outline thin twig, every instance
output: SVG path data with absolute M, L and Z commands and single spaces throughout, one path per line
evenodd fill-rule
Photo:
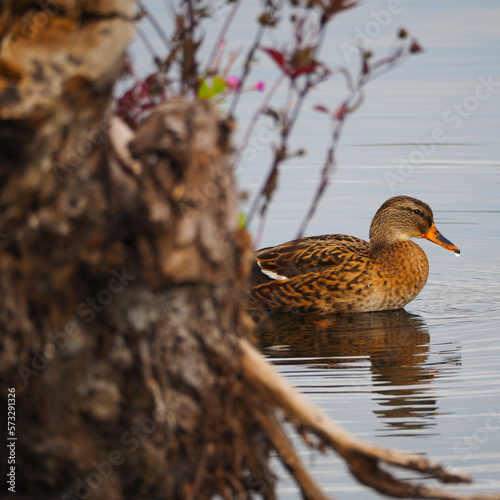
M 302 88 L 299 92 L 297 102 L 286 125 L 282 130 L 282 134 L 281 143 L 275 154 L 273 162 L 266 180 L 258 194 L 255 198 L 248 215 L 247 220 L 247 225 L 250 226 L 252 220 L 255 215 L 263 197 L 265 197 L 261 211 L 261 216 L 266 210 L 271 201 L 270 193 L 268 193 L 270 182 L 276 182 L 277 180 L 279 165 L 288 158 L 287 151 L 288 140 L 294 127 L 302 108 L 302 106 L 310 90 L 321 81 L 324 77 L 317 78 L 317 81 L 313 81 L 313 76 L 310 72 L 306 77 L 305 82 Z M 324 42 L 327 24 L 320 26 L 317 36 L 315 52 L 315 58 L 317 58 Z M 296 81 L 291 78 L 289 90 L 295 88 Z M 289 117 L 287 112 L 284 119 Z
M 268 206 L 264 206 L 260 214 L 258 227 L 255 235 L 253 238 L 253 242 L 254 248 L 258 248 L 263 235 L 266 221 Z
M 226 18 L 215 43 L 213 47 L 206 66 L 205 73 L 209 73 L 211 69 L 221 45 L 222 42 L 225 38 L 228 30 L 242 2 L 241 0 L 236 0 L 231 10 Z
M 315 213 L 323 195 L 329 183 L 330 178 L 336 167 L 335 153 L 338 146 L 345 122 L 346 115 L 344 115 L 335 120 L 330 146 L 327 151 L 320 178 L 320 182 L 315 193 L 308 209 L 299 227 L 296 237 L 296 239 L 301 238 L 304 234 L 309 223 L 312 219 Z M 346 109 L 350 100 L 348 99 L 340 106 Z M 356 106 L 356 107 L 360 105 L 360 101 Z
M 251 47 L 247 54 L 240 79 L 240 91 L 235 93 L 234 95 L 227 114 L 228 117 L 233 117 L 241 96 L 241 92 L 250 72 L 254 56 L 256 51 L 259 47 L 267 27 L 267 25 L 260 24 Z M 282 0 L 275 4 L 271 3 L 269 12 L 265 13 L 270 17 L 273 17 L 282 7 L 284 1 Z
M 261 215 L 266 210 L 271 200 L 271 196 L 266 196 L 271 183 L 278 175 L 279 166 L 287 157 L 286 153 L 287 149 L 288 140 L 293 130 L 297 120 L 310 87 L 309 74 L 303 87 L 299 93 L 297 100 L 294 106 L 290 117 L 287 121 L 286 125 L 282 127 L 281 143 L 275 152 L 274 159 L 266 179 L 255 198 L 248 215 L 247 220 L 247 224 L 249 227 L 253 219 L 261 202 L 262 198 L 265 198 L 261 210 Z
M 233 168 L 237 170 L 242 155 L 248 144 L 251 136 L 260 118 L 268 107 L 271 100 L 282 83 L 285 78 L 285 74 L 280 74 L 280 75 L 266 94 L 259 107 L 252 117 L 246 130 L 235 156 L 233 163 Z
M 147 9 L 142 0 L 138 0 L 138 5 L 140 8 L 146 15 L 149 21 L 157 33 L 158 35 L 165 45 L 167 49 L 171 50 L 171 45 L 166 33 L 158 22 L 154 15 Z
M 335 159 L 335 154 L 346 119 L 351 114 L 360 106 L 364 98 L 363 88 L 370 81 L 394 69 L 397 65 L 402 64 L 409 54 L 403 47 L 398 47 L 393 54 L 377 61 L 370 67 L 370 71 L 366 72 L 364 68 L 366 54 L 360 49 L 360 69 L 357 82 L 354 86 L 352 80 L 348 71 L 342 70 L 351 89 L 350 93 L 340 107 L 343 110 L 341 116 L 336 118 L 333 130 L 332 137 L 323 165 L 320 177 L 320 181 L 307 211 L 299 227 L 296 237 L 297 239 L 303 236 L 309 223 L 313 217 L 330 181 L 331 176 L 335 171 L 336 164 Z
M 148 37 L 140 27 L 137 27 L 137 32 L 140 39 L 145 46 L 154 61 L 158 61 L 159 57 L 156 52 Z
M 259 26 L 253 43 L 247 55 L 244 65 L 242 73 L 240 77 L 240 87 L 239 91 L 235 93 L 231 102 L 227 115 L 229 117 L 233 117 L 240 99 L 241 95 L 241 90 L 250 72 L 251 64 L 255 53 L 259 46 L 263 36 L 265 30 L 265 26 Z

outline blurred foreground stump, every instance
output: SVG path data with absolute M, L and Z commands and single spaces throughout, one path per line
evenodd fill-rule
M 133 1 L 97 2 L 1 2 L 0 104 L 0 313 L 0 367 L 2 408 L 6 404 L 8 386 L 16 389 L 16 431 L 15 498 L 90 498 L 95 499 L 208 498 L 217 492 L 227 498 L 255 490 L 272 499 L 273 480 L 267 468 L 268 443 L 250 408 L 263 405 L 241 380 L 241 367 L 234 349 L 235 335 L 248 331 L 242 311 L 250 249 L 246 235 L 238 229 L 233 180 L 228 165 L 230 124 L 221 120 L 210 103 L 173 102 L 160 108 L 137 132 L 130 148 L 136 158 L 131 157 L 126 147 L 133 134 L 124 124 L 111 118 L 112 88 L 123 67 L 123 53 L 133 34 Z M 2 468 L 6 467 L 7 454 L 1 453 Z

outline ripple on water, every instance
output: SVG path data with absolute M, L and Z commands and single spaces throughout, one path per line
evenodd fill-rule
M 445 278 L 430 279 L 426 285 L 425 294 L 408 307 L 420 314 L 424 315 L 426 319 L 437 318 L 460 322 L 465 319 L 477 323 L 483 320 L 488 321 L 494 315 L 497 319 L 500 314 L 500 290 L 498 273 L 479 269 L 464 269 L 461 274 L 450 281 Z

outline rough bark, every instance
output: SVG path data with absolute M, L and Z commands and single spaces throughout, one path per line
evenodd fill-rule
M 49 11 L 32 2 L 2 2 L 2 46 L 0 65 L 0 232 L 5 235 L 0 248 L 1 399 L 5 402 L 8 387 L 16 388 L 16 494 L 28 498 L 85 497 L 113 499 L 132 498 L 208 498 L 216 492 L 228 498 L 255 490 L 272 499 L 273 479 L 267 468 L 268 443 L 251 410 L 258 394 L 242 384 L 240 364 L 234 350 L 236 335 L 248 332 L 241 306 L 250 253 L 246 235 L 238 229 L 233 181 L 228 165 L 230 123 L 220 120 L 210 103 L 173 102 L 158 109 L 137 133 L 129 148 L 136 158 L 131 159 L 126 146 L 133 133 L 109 115 L 113 85 L 123 66 L 123 52 L 133 33 L 133 2 L 51 2 Z

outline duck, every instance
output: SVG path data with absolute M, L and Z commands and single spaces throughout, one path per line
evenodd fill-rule
M 305 237 L 256 251 L 252 272 L 252 285 L 250 291 L 250 308 L 272 312 L 325 315 L 343 313 L 354 313 L 400 309 L 415 299 L 425 285 L 428 277 L 429 265 L 425 251 L 410 238 L 424 238 L 460 255 L 460 250 L 440 233 L 434 224 L 433 213 L 429 205 L 415 198 L 401 195 L 390 198 L 384 202 L 373 217 L 369 232 L 369 241 L 343 234 L 333 234 Z

